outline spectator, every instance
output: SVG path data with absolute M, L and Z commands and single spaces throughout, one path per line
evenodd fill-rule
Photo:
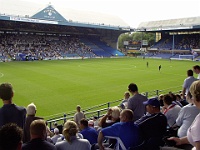
M 104 128 L 112 125 L 118 122 L 120 122 L 120 109 L 116 106 L 113 107 L 108 109 L 107 114 L 105 115 L 101 118 L 100 119 L 99 123 L 99 127 Z M 116 144 L 116 140 L 114 139 L 110 139 L 109 142 L 109 148 L 114 148 L 115 144 Z
M 164 95 L 165 94 L 160 94 L 159 97 L 160 106 L 163 107 L 164 105 L 163 101 Z
M 160 103 L 157 98 L 152 98 L 147 101 L 142 103 L 146 106 L 146 108 L 147 114 L 135 122 L 136 126 L 137 124 L 141 130 L 143 139 L 144 139 L 144 149 L 147 150 L 155 150 L 159 149 L 159 145 L 160 146 L 163 144 L 162 139 L 166 131 L 167 125 L 167 119 L 160 111 Z
M 199 65 L 195 65 L 194 67 L 193 65 L 193 71 L 198 75 L 197 78 L 198 79 L 200 79 L 200 66 Z
M 14 104 L 13 103 L 12 99 L 14 95 L 13 88 L 11 84 L 9 83 L 2 83 L 0 86 L 0 97 L 3 101 L 3 105 L 4 104 L 2 108 L 0 108 L 0 126 L 1 126 L 8 123 L 15 123 L 20 127 L 23 129 L 24 127 L 26 115 L 26 109 L 23 107 L 18 106 Z
M 144 96 L 140 94 L 139 94 L 137 85 L 134 83 L 130 83 L 132 84 L 129 84 L 128 88 L 129 92 L 133 95 L 130 99 L 129 97 L 128 103 L 128 107 L 127 108 L 132 110 L 134 114 L 134 121 L 138 120 L 139 119 L 143 116 L 144 116 L 145 112 L 145 105 L 144 107 L 143 102 L 147 101 L 147 98 Z
M 175 97 L 176 95 L 176 101 L 180 102 L 182 106 L 184 106 L 188 104 L 189 103 L 185 100 L 187 99 L 183 99 L 182 90 L 180 94 L 176 94 Z
M 104 128 L 108 126 L 110 126 L 115 123 L 120 121 L 120 117 L 119 119 L 120 113 L 120 109 L 116 106 L 113 107 L 108 109 L 106 116 L 105 114 L 101 119 L 100 117 L 99 126 L 103 128 Z
M 39 119 L 44 119 L 40 117 L 36 117 L 35 114 L 36 116 L 36 109 L 37 111 L 36 106 L 34 103 L 32 103 L 28 105 L 26 111 L 27 109 L 27 116 L 26 118 L 24 130 L 23 141 L 25 143 L 29 141 L 30 141 L 30 125 L 32 121 Z
M 192 96 L 190 93 L 189 91 L 186 97 L 186 101 L 187 100 L 189 104 L 185 106 L 182 108 L 181 109 L 179 113 L 178 118 L 176 120 L 176 125 L 180 127 L 178 130 L 178 137 L 183 137 L 187 135 L 187 131 L 190 126 L 194 120 L 197 115 L 199 114 L 200 110 L 195 106 L 193 101 Z
M 94 120 L 89 120 L 88 122 L 88 126 L 94 128 Z M 84 119 L 84 118 L 83 117 L 83 119 Z
M 123 109 L 127 108 L 128 102 L 128 100 L 130 96 L 129 92 L 128 91 L 124 93 L 124 98 L 121 103 L 120 105 L 121 109 Z
M 60 142 L 57 142 L 55 146 L 56 146 L 57 150 L 90 150 L 91 146 L 88 140 L 84 139 L 79 139 L 81 138 L 77 137 L 78 129 L 77 124 L 73 121 L 67 121 L 64 125 L 63 134 L 65 138 L 66 139 Z
M 100 150 L 104 150 L 104 147 L 102 143 L 105 136 L 111 136 L 120 138 L 127 150 L 129 147 L 133 147 L 139 144 L 139 129 L 135 124 L 134 126 L 133 118 L 133 114 L 132 110 L 128 109 L 123 109 L 120 115 L 120 122 L 118 123 L 116 123 L 111 126 L 105 128 L 100 131 L 98 138 L 98 143 Z
M 194 120 L 192 124 L 189 128 L 187 132 L 187 136 L 181 138 L 175 137 L 168 138 L 168 140 L 172 140 L 176 142 L 176 145 L 190 144 L 194 146 L 193 150 L 199 150 L 200 148 L 200 127 L 199 129 L 200 125 L 200 114 L 198 114 Z M 190 91 L 193 99 L 194 99 L 194 103 L 197 108 L 200 109 L 200 81 L 198 80 L 199 81 L 194 81 L 190 87 Z
M 174 93 L 170 92 L 169 94 L 172 99 L 172 103 L 177 105 L 181 107 L 183 107 L 182 103 L 179 101 L 177 101 L 176 95 Z
M 59 133 L 59 129 L 58 128 L 54 128 L 54 134 L 52 138 L 51 136 L 51 139 L 54 144 L 56 144 L 56 143 L 59 137 L 60 139 L 63 135 Z
M 181 107 L 177 105 L 172 103 L 173 101 L 172 97 L 168 94 L 167 94 L 165 95 L 164 96 L 164 100 L 163 98 L 164 102 L 164 105 L 162 109 L 163 114 L 167 117 L 167 122 L 169 127 L 173 127 L 171 126 L 175 125 L 177 117 L 178 117 L 178 113 L 180 112 L 181 108 Z
M 93 128 L 88 126 L 88 122 L 87 120 L 83 118 L 82 120 L 81 118 L 80 125 L 81 132 L 80 133 L 82 134 L 84 139 L 87 139 L 90 143 L 92 145 L 96 143 L 97 143 L 98 134 L 96 130 Z
M 190 86 L 193 82 L 197 80 L 195 77 L 194 79 L 193 72 L 192 70 L 187 70 L 187 78 L 184 80 L 182 92 L 184 98 L 185 100 L 185 94 L 186 96 L 189 91 Z
M 47 138 L 46 125 L 45 121 L 40 119 L 36 120 L 35 120 L 31 123 L 30 127 L 30 131 L 31 139 L 29 142 L 23 144 L 22 146 L 22 150 L 56 150 L 56 147 L 52 144 L 46 141 L 45 139 Z
M 79 127 L 80 123 L 80 120 L 83 118 L 85 118 L 85 116 L 83 112 L 82 113 L 81 108 L 78 104 L 76 108 L 77 111 L 74 116 L 74 120 Z
M 21 150 L 22 146 L 22 137 L 23 133 L 22 129 L 15 124 L 11 123 L 9 123 L 4 125 L 3 125 L 0 130 L 0 150 Z

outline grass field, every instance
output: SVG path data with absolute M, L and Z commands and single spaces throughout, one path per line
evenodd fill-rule
M 50 115 L 75 110 L 76 105 L 81 105 L 83 109 L 91 106 L 123 98 L 123 95 L 126 90 L 129 83 L 133 82 L 137 84 L 140 92 L 152 91 L 157 89 L 161 90 L 166 89 L 180 90 L 184 80 L 186 77 L 186 71 L 193 68 L 191 67 L 199 62 L 185 61 L 178 61 L 172 60 L 171 62 L 168 60 L 154 59 L 128 58 L 118 58 L 114 59 L 96 59 L 74 60 L 43 61 L 23 62 L 12 62 L 0 63 L 0 83 L 5 82 L 9 82 L 13 85 L 15 93 L 13 100 L 17 105 L 26 106 L 33 101 L 37 107 L 37 115 L 40 116 L 46 117 Z M 161 71 L 159 73 L 158 69 L 158 65 L 162 65 Z M 148 60 L 149 66 L 147 69 L 146 63 Z

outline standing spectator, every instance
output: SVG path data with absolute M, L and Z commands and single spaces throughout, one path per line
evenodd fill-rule
M 197 78 L 198 79 L 200 79 L 200 66 L 199 65 L 195 65 L 194 67 L 193 65 L 193 71 L 198 75 Z
M 146 107 L 148 114 L 145 115 L 135 122 L 136 126 L 137 124 L 141 130 L 143 139 L 144 139 L 144 149 L 147 150 L 155 150 L 159 149 L 159 145 L 160 146 L 163 144 L 162 139 L 166 131 L 167 125 L 167 119 L 160 111 L 160 103 L 158 99 L 156 98 L 152 98 L 147 101 L 143 103 Z
M 0 130 L 0 150 L 21 150 L 22 146 L 22 137 L 23 133 L 22 129 L 15 124 L 11 123 L 9 123 L 4 125 L 3 125 Z
M 133 147 L 139 144 L 139 129 L 135 124 L 134 126 L 133 118 L 133 114 L 132 110 L 128 109 L 123 109 L 120 115 L 120 122 L 118 123 L 116 123 L 111 126 L 105 128 L 100 131 L 98 138 L 98 143 L 100 150 L 104 150 L 104 147 L 102 143 L 105 136 L 111 136 L 120 138 L 127 150 L 129 147 Z
M 162 109 L 163 114 L 166 116 L 168 125 L 170 127 L 172 127 L 174 124 L 175 126 L 176 120 L 181 109 L 181 107 L 171 102 L 173 102 L 172 96 L 171 98 L 170 94 L 166 94 L 165 96 L 164 94 L 164 100 L 163 98 L 164 102 L 164 105 Z
M 65 138 L 66 139 L 60 142 L 57 142 L 55 146 L 56 146 L 57 150 L 90 150 L 91 148 L 91 146 L 88 140 L 84 139 L 81 139 L 77 136 L 78 130 L 77 124 L 73 121 L 67 121 L 64 125 L 63 134 Z
M 193 82 L 197 80 L 195 77 L 194 79 L 193 72 L 192 70 L 187 70 L 187 78 L 184 80 L 182 92 L 184 98 L 185 100 L 185 94 L 186 96 L 189 91 L 190 86 Z
M 11 84 L 9 83 L 2 83 L 0 86 L 0 97 L 3 101 L 3 105 L 4 104 L 2 108 L 0 108 L 0 126 L 1 126 L 7 123 L 15 123 L 20 127 L 23 129 L 24 127 L 26 115 L 26 109 L 23 107 L 18 106 L 14 104 L 13 105 L 12 99 L 14 95 L 13 88 Z
M 83 118 L 82 120 L 81 118 L 80 125 L 81 132 L 80 133 L 82 134 L 84 139 L 87 139 L 90 143 L 92 145 L 96 143 L 97 143 L 98 134 L 96 130 L 93 128 L 88 126 L 88 122 L 87 120 Z
M 56 147 L 52 144 L 46 141 L 45 139 L 47 138 L 46 125 L 45 121 L 40 119 L 36 120 L 35 120 L 31 123 L 30 127 L 30 131 L 31 139 L 29 142 L 23 144 L 22 146 L 22 150 L 56 150 Z
M 130 95 L 128 91 L 127 90 L 124 94 L 124 98 L 120 105 L 121 109 L 123 109 L 127 108 L 128 102 L 128 98 L 129 100 Z
M 128 107 L 127 108 L 132 110 L 134 114 L 134 118 L 133 120 L 135 121 L 141 118 L 145 113 L 145 105 L 144 107 L 143 102 L 147 101 L 147 98 L 144 96 L 140 94 L 139 94 L 137 85 L 134 83 L 130 83 L 132 84 L 129 84 L 128 88 L 129 92 L 133 95 L 130 99 L 129 97 L 128 103 Z
M 39 119 L 44 119 L 40 117 L 36 117 L 35 114 L 36 116 L 36 107 L 34 103 L 32 103 L 28 105 L 27 108 L 27 115 L 25 123 L 24 131 L 23 140 L 24 143 L 30 141 L 30 125 L 32 122 L 33 121 Z
M 80 123 L 80 120 L 83 118 L 85 118 L 85 116 L 83 112 L 82 113 L 81 108 L 78 104 L 76 108 L 77 111 L 74 116 L 74 120 L 79 127 Z

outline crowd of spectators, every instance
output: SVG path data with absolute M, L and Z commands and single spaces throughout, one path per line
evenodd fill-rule
M 174 49 L 177 50 L 185 50 L 200 49 L 200 47 L 199 34 L 189 34 L 187 35 L 174 35 L 175 37 Z M 171 35 L 164 35 L 162 39 L 153 46 L 151 47 L 154 48 L 158 48 L 160 50 L 172 50 L 173 46 L 172 47 L 173 43 L 173 36 Z
M 2 83 L 0 86 L 0 97 L 3 102 L 3 107 L 0 108 L 0 149 L 4 150 L 8 149 L 17 150 L 57 150 L 97 150 L 95 149 L 104 150 L 105 148 L 114 149 L 120 143 L 119 149 L 124 150 L 132 149 L 147 150 L 158 150 L 167 148 L 173 144 L 174 148 L 189 150 L 193 147 L 199 150 L 200 144 L 199 129 L 200 81 L 196 79 L 188 83 L 189 90 L 185 90 L 185 79 L 183 85 L 183 89 L 178 95 L 171 92 L 167 94 L 162 94 L 158 97 L 154 97 L 149 99 L 139 93 L 138 86 L 134 83 L 130 83 L 127 90 L 131 93 L 125 92 L 125 98 L 119 106 L 110 107 L 105 115 L 100 118 L 87 118 L 79 105 L 76 108 L 77 111 L 74 115 L 74 120 L 67 120 L 61 127 L 55 122 L 52 130 L 48 127 L 44 119 L 40 117 L 36 117 L 36 105 L 33 103 L 29 104 L 26 109 L 13 103 L 14 90 L 10 83 Z M 193 78 L 193 71 L 188 69 L 186 79 Z M 192 68 L 195 72 L 196 65 Z
M 46 59 L 56 59 L 64 57 L 72 56 L 81 57 L 95 57 L 95 55 L 92 51 L 90 47 L 81 42 L 80 38 L 75 36 L 71 36 L 65 35 L 60 36 L 56 34 L 50 34 L 48 35 L 40 33 L 31 33 L 25 32 L 17 33 L 11 32 L 13 33 L 1 34 L 0 35 L 0 51 L 1 49 L 0 56 L 2 58 L 10 58 L 16 60 L 24 60 L 29 59 L 33 60 L 35 59 L 39 60 Z

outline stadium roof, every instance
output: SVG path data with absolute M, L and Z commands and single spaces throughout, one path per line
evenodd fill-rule
M 28 2 L 21 0 L 0 0 L 0 15 L 17 16 L 22 17 L 39 19 L 55 21 L 59 21 L 74 22 L 81 23 L 94 24 L 107 25 L 121 27 L 128 27 L 130 28 L 128 24 L 124 22 L 121 18 L 108 14 L 106 14 L 94 12 L 75 10 L 67 8 L 64 5 L 62 8 L 59 6 L 49 5 L 43 6 L 33 2 Z M 46 9 L 46 14 L 47 18 L 42 17 L 42 11 L 44 14 Z M 58 17 L 52 18 L 51 15 L 52 17 L 55 11 Z M 57 20 L 58 18 L 62 20 Z M 20 20 L 16 20 L 14 21 L 18 21 Z M 47 9 L 50 8 L 52 9 Z
M 140 31 L 154 31 L 171 30 L 180 30 L 195 29 L 199 28 L 200 24 L 200 17 L 191 17 L 189 18 L 184 18 L 176 19 L 164 20 L 154 21 L 144 22 L 140 23 L 137 29 L 135 30 Z

